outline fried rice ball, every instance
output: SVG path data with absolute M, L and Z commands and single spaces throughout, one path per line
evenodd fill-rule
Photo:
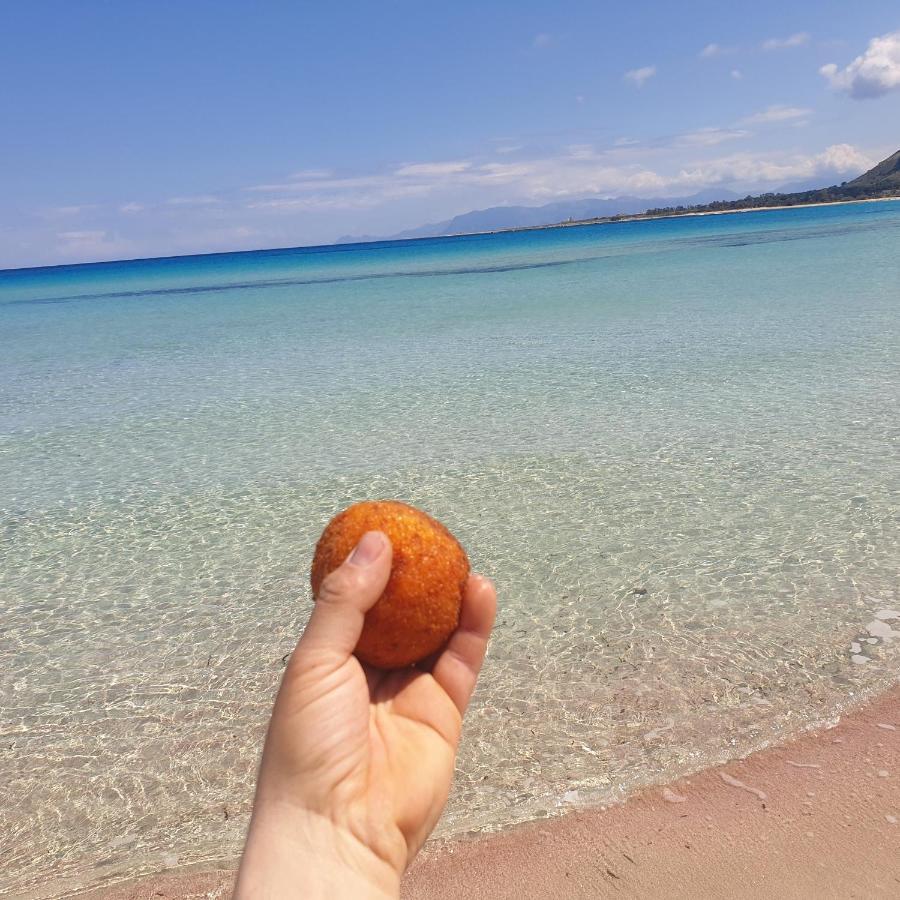
M 334 517 L 325 528 L 316 546 L 311 572 L 312 591 L 315 598 L 325 577 L 341 565 L 366 531 L 377 530 L 387 534 L 393 549 L 391 573 L 385 591 L 366 615 L 362 634 L 355 650 L 358 659 L 375 667 L 387 669 L 402 668 L 420 661 L 442 647 L 457 627 L 464 588 L 470 571 L 467 555 L 455 537 L 440 523 L 419 509 L 399 501 L 383 500 L 356 503 Z

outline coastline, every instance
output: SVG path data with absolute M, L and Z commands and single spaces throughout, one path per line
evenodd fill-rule
M 900 200 L 900 195 L 889 197 L 868 198 L 797 204 L 789 204 L 769 206 L 753 206 L 722 210 L 686 211 L 678 213 L 649 215 L 645 214 L 639 214 L 609 219 L 610 222 L 617 223 L 632 221 L 645 221 L 661 219 L 694 217 L 735 214 L 792 209 L 838 206 L 869 203 L 894 202 Z M 560 223 L 549 227 L 561 227 L 567 223 Z M 591 224 L 590 219 L 583 224 Z M 574 221 L 573 225 L 582 224 Z M 600 220 L 601 223 L 607 220 Z
M 866 198 L 823 202 L 769 206 L 742 207 L 734 209 L 698 211 L 692 212 L 687 210 L 678 213 L 649 215 L 644 213 L 629 215 L 563 222 L 542 225 L 500 229 L 482 232 L 465 232 L 443 235 L 443 237 L 461 237 L 563 228 L 583 227 L 634 222 L 709 216 L 717 216 L 781 210 L 853 205 L 858 204 L 900 201 L 900 195 L 888 197 Z
M 452 238 L 475 237 L 523 232 L 670 219 L 806 208 L 900 201 L 900 195 L 895 196 L 773 206 L 744 207 L 737 209 L 674 213 L 667 215 L 649 215 L 642 213 L 612 217 L 495 229 L 482 231 L 454 232 L 427 237 L 387 238 L 361 241 L 261 248 L 151 257 L 127 257 L 71 263 L 60 263 L 9 268 L 0 268 L 0 276 L 27 273 L 77 269 L 84 267 L 105 267 L 131 263 L 165 262 L 174 260 L 230 257 L 237 255 L 251 256 L 255 254 L 289 253 L 296 251 L 330 250 L 379 244 L 405 244 Z
M 608 896 L 663 900 L 672 896 L 748 898 L 885 898 L 900 895 L 900 685 L 896 685 L 843 716 L 836 724 L 813 729 L 788 741 L 664 785 L 644 789 L 614 807 L 574 811 L 557 818 L 539 820 L 475 838 L 437 841 L 427 845 L 404 878 L 403 900 L 480 900 L 528 897 L 592 898 Z M 75 895 L 84 900 L 200 900 L 217 900 L 230 896 L 234 861 L 151 876 Z

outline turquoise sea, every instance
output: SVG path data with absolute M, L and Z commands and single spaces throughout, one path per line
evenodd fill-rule
M 266 717 L 283 664 L 309 612 L 308 566 L 317 534 L 335 511 L 360 498 L 395 497 L 420 505 L 447 523 L 498 587 L 501 609 L 489 657 L 466 727 L 455 787 L 437 835 L 460 835 L 619 799 L 634 789 L 735 756 L 827 720 L 897 680 L 900 661 L 900 446 L 900 201 L 404 242 L 272 251 L 0 272 L 0 784 L 0 894 L 42 898 L 170 866 L 233 857 L 240 849 Z

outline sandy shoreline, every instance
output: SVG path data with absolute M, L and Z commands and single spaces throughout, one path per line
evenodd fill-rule
M 560 818 L 537 821 L 477 839 L 435 843 L 425 849 L 405 877 L 403 900 L 503 900 L 507 898 L 592 898 L 597 897 L 672 898 L 884 898 L 900 896 L 900 687 L 895 687 L 830 727 L 809 732 L 791 741 L 677 781 L 640 792 L 619 806 L 571 813 Z M 227 865 L 163 874 L 80 895 L 83 900 L 215 900 L 229 896 L 234 871 Z

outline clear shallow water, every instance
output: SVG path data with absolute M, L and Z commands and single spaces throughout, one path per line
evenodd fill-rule
M 739 754 L 829 717 L 897 679 L 900 454 L 900 202 L 333 249 L 241 254 L 0 274 L 0 614 L 0 776 L 9 796 L 0 809 L 0 893 L 41 896 L 180 863 L 235 855 L 240 847 L 265 720 L 283 662 L 309 612 L 308 567 L 315 538 L 334 511 L 362 497 L 399 497 L 428 508 L 460 535 L 477 567 L 497 580 L 502 607 L 488 663 L 467 722 L 455 788 L 438 833 L 452 835 L 554 813 L 571 805 L 613 800 L 639 786 Z

